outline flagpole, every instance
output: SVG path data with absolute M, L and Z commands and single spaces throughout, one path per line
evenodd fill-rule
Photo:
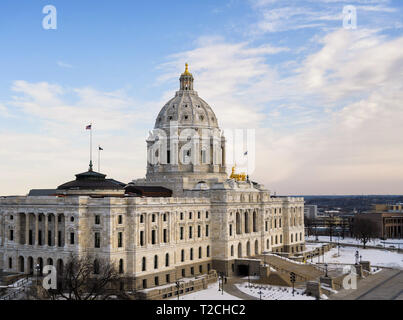
M 92 123 L 89 125 L 91 126 L 90 129 L 90 169 L 92 172 Z
M 98 172 L 100 172 L 100 146 L 98 146 Z

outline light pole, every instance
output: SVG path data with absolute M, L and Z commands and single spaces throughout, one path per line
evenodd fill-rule
M 224 292 L 224 273 L 222 272 L 220 272 L 219 277 L 219 291 L 221 291 L 222 296 Z M 221 281 L 221 288 L 220 285 L 220 279 Z
M 180 287 L 180 283 L 185 281 L 181 280 L 178 280 L 174 283 L 176 283 L 176 285 L 178 292 L 178 300 L 180 300 L 180 289 L 179 291 Z
M 249 289 L 251 287 L 250 276 L 250 261 L 248 261 L 248 277 Z
M 258 293 L 260 296 L 260 300 L 262 300 L 262 293 L 264 293 L 260 290 L 262 290 L 262 286 L 260 286 L 259 289 L 260 289 Z
M 36 274 L 36 281 L 37 285 L 39 284 L 39 280 L 38 277 L 39 279 L 40 266 L 38 263 L 35 268 Z
M 358 265 L 359 259 L 359 255 L 360 257 L 358 249 L 355 254 L 355 258 L 356 260 L 355 264 Z

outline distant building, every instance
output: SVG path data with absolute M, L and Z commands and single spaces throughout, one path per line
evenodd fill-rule
M 305 205 L 304 208 L 304 216 L 309 219 L 316 219 L 318 214 L 318 206 L 316 205 Z
M 374 204 L 371 211 L 360 214 L 360 218 L 370 219 L 376 222 L 378 227 L 379 233 L 379 238 L 403 238 L 403 203 L 389 205 L 391 204 Z

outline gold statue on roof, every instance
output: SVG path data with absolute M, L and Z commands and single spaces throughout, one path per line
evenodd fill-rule
M 239 174 L 235 173 L 235 169 L 236 165 L 235 164 L 232 168 L 232 170 L 231 174 L 229 178 L 232 179 L 236 180 L 237 181 L 246 181 L 246 175 L 245 173 L 241 173 Z

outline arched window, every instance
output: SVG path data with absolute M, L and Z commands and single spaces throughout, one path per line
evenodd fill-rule
M 119 273 L 122 274 L 124 273 L 123 259 L 120 259 L 119 262 Z
M 253 213 L 253 220 L 252 218 L 253 222 L 252 220 L 253 226 L 253 232 L 257 232 L 257 215 L 255 211 Z
M 291 242 L 293 242 L 293 234 L 291 234 Z
M 259 253 L 259 249 L 258 240 L 256 240 L 255 243 L 255 254 L 257 255 Z
M 250 243 L 248 240 L 246 247 L 246 252 L 247 250 L 246 254 L 249 258 L 250 254 L 251 256 Z
M 154 269 L 157 269 L 158 267 L 158 257 L 156 254 L 154 257 Z
M 234 256 L 234 247 L 235 246 L 231 245 L 231 256 Z
M 166 253 L 165 260 L 165 266 L 168 267 L 169 265 L 169 255 L 170 254 Z
M 142 271 L 146 271 L 146 257 L 143 257 L 142 260 Z
M 240 214 L 238 211 L 236 214 L 236 232 L 237 234 L 241 234 L 241 227 Z
M 238 245 L 238 258 L 241 258 L 242 256 L 242 245 L 240 242 Z
M 244 224 L 245 222 L 244 231 L 245 233 L 249 233 L 249 216 L 247 211 L 245 211 L 244 214 Z
M 199 259 L 203 258 L 202 257 L 202 247 L 199 247 L 199 251 L 198 249 L 199 255 Z
M 210 246 L 207 246 L 206 251 L 206 256 L 209 257 L 210 257 Z
M 270 242 L 269 239 L 267 239 L 266 243 L 266 247 L 268 250 L 270 246 Z
M 193 260 L 193 248 L 190 248 L 190 260 Z
M 184 262 L 185 260 L 185 252 L 182 248 L 181 253 L 181 262 Z

